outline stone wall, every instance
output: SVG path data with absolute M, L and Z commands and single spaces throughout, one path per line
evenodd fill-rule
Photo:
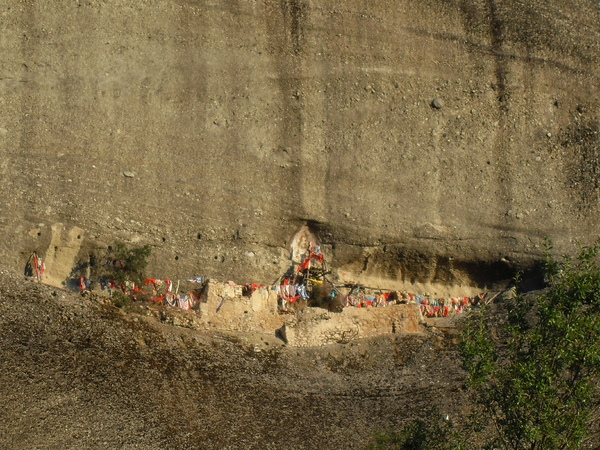
M 283 340 L 291 346 L 300 347 L 310 347 L 338 343 L 346 343 L 359 339 L 372 337 L 395 333 L 402 334 L 423 332 L 422 319 L 419 306 L 415 304 L 406 304 L 375 308 L 371 307 L 363 308 L 348 307 L 339 313 L 330 312 L 320 308 L 308 308 L 296 315 L 287 323 L 282 326 L 280 333 Z
M 241 286 L 232 286 L 226 283 L 221 283 L 210 280 L 206 303 L 200 303 L 199 312 L 203 322 L 208 327 L 232 331 L 249 332 L 260 332 L 275 334 L 275 330 L 281 327 L 287 318 L 279 314 L 277 308 L 277 301 L 278 297 L 276 292 L 265 288 L 255 291 L 251 298 L 241 296 Z
M 262 288 L 255 291 L 251 297 L 241 296 L 241 287 L 211 280 L 205 293 L 204 301 L 200 303 L 195 311 L 185 311 L 169 308 L 161 312 L 161 318 L 171 324 L 199 329 L 208 329 L 248 333 L 263 333 L 277 336 L 287 344 L 296 347 L 311 347 L 337 343 L 344 343 L 359 339 L 395 333 L 419 333 L 423 331 L 423 320 L 418 305 L 414 304 L 360 308 L 347 307 L 340 313 L 329 312 L 324 309 L 307 307 L 291 314 L 280 314 L 278 310 L 278 294 L 270 288 Z

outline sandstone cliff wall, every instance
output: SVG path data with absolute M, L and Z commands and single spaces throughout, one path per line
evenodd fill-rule
M 3 184 L 0 193 L 0 256 L 7 265 L 19 267 L 33 249 L 57 264 L 54 273 L 61 276 L 73 264 L 117 240 L 153 244 L 152 272 L 173 279 L 198 274 L 239 281 L 271 281 L 289 265 L 289 239 L 304 223 L 320 234 L 325 252 L 341 276 L 419 282 L 481 284 L 485 278 L 508 274 L 514 265 L 539 258 L 544 237 L 551 237 L 560 251 L 575 239 L 587 240 L 598 234 L 599 18 L 597 1 L 454 0 L 390 1 L 255 0 L 191 1 L 60 0 L 49 2 L 7 0 L 0 5 L 0 176 Z

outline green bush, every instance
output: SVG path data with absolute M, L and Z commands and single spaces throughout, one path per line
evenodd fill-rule
M 564 257 L 561 261 L 548 257 L 546 265 L 546 276 L 549 286 L 546 292 L 533 298 L 519 294 L 507 305 L 508 313 L 500 334 L 492 335 L 489 317 L 484 310 L 472 314 L 462 335 L 461 353 L 468 376 L 468 383 L 476 408 L 475 414 L 480 420 L 474 424 L 473 431 L 481 433 L 489 448 L 516 449 L 573 449 L 581 447 L 590 433 L 593 421 L 597 420 L 599 401 L 597 389 L 600 372 L 600 270 L 598 263 L 599 244 L 591 247 L 583 247 L 576 259 Z
M 132 281 L 139 285 L 143 285 L 145 277 L 144 273 L 147 266 L 147 261 L 151 253 L 151 249 L 150 245 L 146 245 L 139 247 L 129 247 L 118 241 L 113 248 L 108 250 L 104 258 L 110 262 L 106 270 L 106 276 L 115 280 L 116 284 L 122 284 L 128 281 Z
M 118 307 L 119 308 L 123 308 L 131 305 L 131 299 L 121 291 L 113 291 L 111 296 L 111 300 L 114 306 Z
M 493 306 L 496 310 L 485 308 L 471 312 L 461 336 L 460 353 L 468 374 L 467 385 L 472 401 L 470 419 L 458 429 L 438 421 L 415 421 L 407 425 L 399 432 L 375 435 L 375 449 L 433 449 L 470 448 L 499 449 L 558 449 L 597 448 L 600 405 L 600 287 L 600 239 L 596 245 L 582 248 L 576 258 L 563 257 L 560 261 L 548 256 L 546 263 L 547 289 L 536 295 L 517 294 L 514 299 Z
M 431 417 L 438 419 L 425 421 L 421 419 L 414 420 L 406 424 L 400 432 L 384 433 L 376 433 L 374 436 L 375 443 L 369 447 L 373 450 L 446 450 L 463 449 L 462 439 L 457 433 L 451 422 L 446 420 L 442 420 L 441 416 L 437 413 L 430 413 Z

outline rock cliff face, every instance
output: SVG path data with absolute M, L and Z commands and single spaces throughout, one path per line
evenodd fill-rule
M 151 271 L 170 279 L 195 274 L 246 281 L 271 280 L 289 264 L 289 240 L 303 224 L 319 234 L 326 254 L 340 277 L 454 284 L 481 284 L 540 257 L 543 239 L 550 236 L 559 250 L 574 239 L 587 240 L 598 234 L 600 149 L 598 106 L 600 22 L 597 1 L 461 0 L 386 1 L 312 0 L 143 1 L 99 0 L 34 2 L 6 1 L 0 6 L 0 102 L 1 256 L 9 266 L 20 267 L 34 248 L 49 262 L 48 278 L 58 285 L 77 263 L 117 240 L 154 245 Z

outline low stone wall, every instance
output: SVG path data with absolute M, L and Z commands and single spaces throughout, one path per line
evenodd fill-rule
M 331 312 L 320 308 L 307 308 L 295 315 L 292 320 L 282 326 L 279 333 L 282 339 L 292 346 L 301 347 L 320 346 L 335 343 L 346 343 L 353 340 L 394 333 L 419 333 L 423 331 L 422 319 L 419 307 L 415 304 L 407 304 L 376 308 L 346 308 L 340 313 Z
M 279 314 L 277 308 L 277 293 L 267 288 L 257 289 L 250 298 L 242 296 L 241 286 L 235 286 L 210 280 L 206 300 L 200 304 L 199 309 L 201 320 L 207 327 L 231 331 L 273 333 L 284 324 L 287 318 Z
M 277 306 L 278 294 L 269 288 L 258 288 L 250 298 L 241 295 L 241 287 L 210 280 L 205 301 L 200 303 L 198 311 L 199 319 L 194 323 L 204 327 L 230 331 L 272 333 L 284 340 L 289 346 L 302 347 L 319 346 L 394 333 L 418 333 L 423 331 L 423 322 L 418 305 L 414 304 L 398 305 L 376 308 L 346 308 L 341 312 L 337 313 L 318 308 L 306 308 L 293 314 L 279 314 Z

